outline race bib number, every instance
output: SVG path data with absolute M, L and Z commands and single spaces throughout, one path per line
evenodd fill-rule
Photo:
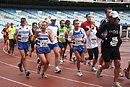
M 40 43 L 40 47 L 47 47 L 48 41 L 49 40 L 41 40 Z
M 117 46 L 118 41 L 117 37 L 112 37 L 112 41 L 110 43 L 111 46 Z
M 29 41 L 28 40 L 28 34 L 22 34 L 21 36 L 21 40 L 25 42 Z
M 82 38 L 75 38 L 75 44 L 78 45 L 82 45 Z
M 52 39 L 57 40 L 57 36 L 56 35 L 52 37 L 54 38 Z
M 96 37 L 97 36 L 92 36 L 90 39 L 91 43 L 96 43 L 97 42 Z
M 11 33 L 12 38 L 14 35 L 14 33 Z
M 59 34 L 60 38 L 64 38 L 64 33 L 61 33 Z

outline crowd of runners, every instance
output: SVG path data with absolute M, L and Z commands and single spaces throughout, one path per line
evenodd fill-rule
M 118 79 L 118 77 L 122 77 L 124 76 L 120 71 L 121 67 L 121 59 L 120 52 L 119 50 L 122 43 L 121 37 L 122 33 L 122 28 L 123 26 L 119 24 L 120 20 L 120 18 L 117 12 L 112 10 L 109 6 L 105 11 L 106 18 L 102 19 L 98 28 L 95 24 L 95 23 L 94 19 L 91 19 L 91 15 L 90 14 L 86 14 L 86 21 L 80 24 L 78 19 L 73 20 L 73 26 L 71 25 L 69 20 L 60 20 L 60 26 L 59 26 L 55 24 L 57 19 L 54 15 L 53 17 L 52 15 L 50 23 L 47 19 L 44 21 L 39 23 L 35 22 L 32 23 L 32 27 L 27 24 L 26 18 L 21 18 L 21 24 L 15 28 L 13 23 L 6 23 L 5 27 L 1 33 L 4 35 L 4 44 L 5 48 L 7 48 L 9 54 L 15 55 L 13 50 L 15 50 L 17 46 L 21 56 L 21 58 L 20 62 L 18 64 L 19 69 L 21 72 L 25 71 L 26 76 L 27 76 L 31 75 L 27 68 L 26 57 L 28 56 L 32 57 L 32 51 L 33 53 L 36 47 L 37 61 L 37 73 L 40 74 L 40 72 L 43 79 L 47 77 L 45 73 L 48 68 L 50 65 L 50 61 L 51 61 L 50 57 L 51 51 L 52 49 L 54 51 L 55 63 L 55 73 L 59 73 L 62 71 L 61 70 L 58 66 L 58 64 L 62 64 L 61 65 L 65 63 L 64 61 L 66 57 L 66 51 L 68 44 L 69 46 L 69 54 L 70 52 L 69 60 L 71 63 L 72 61 L 74 65 L 77 65 L 77 76 L 83 76 L 83 75 L 80 68 L 80 64 L 83 63 L 85 66 L 87 61 L 89 66 L 91 66 L 91 71 L 97 72 L 95 73 L 98 78 L 104 75 L 102 73 L 104 69 L 108 69 L 109 67 L 114 68 L 114 81 L 112 85 L 112 87 L 123 87 L 119 84 Z M 128 61 L 128 67 L 123 70 L 126 78 L 130 79 L 130 61 Z M 99 57 L 98 40 L 100 37 L 101 41 L 101 56 Z M 96 70 L 95 66 L 98 60 L 98 57 L 99 59 L 99 65 Z M 85 56 L 87 52 L 89 56 Z M 72 56 L 72 52 L 73 54 L 75 56 Z

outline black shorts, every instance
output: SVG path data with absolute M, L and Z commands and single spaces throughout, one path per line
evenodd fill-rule
M 121 59 L 120 56 L 119 48 L 117 47 L 113 48 L 102 48 L 102 52 L 101 50 L 102 54 L 102 56 L 105 62 L 110 62 L 110 58 L 112 60 L 120 60 Z
M 10 45 L 10 46 L 14 48 L 14 46 L 16 43 L 16 39 L 9 39 Z
M 3 35 L 4 39 L 6 39 L 6 35 Z
M 93 58 L 93 54 L 94 54 L 96 61 L 98 58 L 99 52 L 98 47 L 96 47 L 92 49 L 87 49 L 88 51 L 89 56 L 89 60 L 92 60 Z
M 67 40 L 69 39 L 66 39 L 66 44 L 69 43 L 67 44 L 73 43 Z
M 59 41 L 58 44 L 61 49 L 66 47 L 66 42 L 60 43 Z

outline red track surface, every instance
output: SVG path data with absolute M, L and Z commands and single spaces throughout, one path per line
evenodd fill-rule
M 8 54 L 6 48 L 4 48 L 3 41 L 0 41 L 0 87 L 27 87 L 25 86 L 32 87 L 111 87 L 113 82 L 113 70 L 115 69 L 108 69 L 103 71 L 103 77 L 97 78 L 94 71 L 93 73 L 91 70 L 91 67 L 87 66 L 89 65 L 85 65 L 81 64 L 81 72 L 83 73 L 83 77 L 80 77 L 76 76 L 77 72 L 77 70 L 76 66 L 74 66 L 72 62 L 68 61 L 69 57 L 69 49 L 67 49 L 67 58 L 63 64 L 64 65 L 59 65 L 59 66 L 62 71 L 60 74 L 54 73 L 55 68 L 54 65 L 54 55 L 52 51 L 51 58 L 51 67 L 49 67 L 46 73 L 46 75 L 49 77 L 45 78 L 41 78 L 41 74 L 37 74 L 36 69 L 37 66 L 36 61 L 36 54 L 35 52 L 33 53 L 31 58 L 29 57 L 27 57 L 27 61 L 28 69 L 31 73 L 28 79 L 26 77 L 24 72 L 20 72 L 17 66 L 17 62 L 18 64 L 20 60 L 20 55 L 18 50 L 16 46 L 14 54 L 14 56 Z M 127 65 L 130 55 L 130 42 L 123 42 L 122 46 L 120 48 L 122 61 L 121 59 L 121 66 L 123 70 L 128 64 Z M 130 87 L 130 80 L 129 80 L 124 77 L 119 77 L 119 81 L 122 86 L 125 87 Z M 96 69 L 98 65 L 97 63 L 96 67 Z M 122 73 L 124 74 L 123 71 Z M 99 56 L 100 58 L 100 55 Z

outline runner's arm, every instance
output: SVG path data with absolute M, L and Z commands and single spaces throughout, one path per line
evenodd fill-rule
M 51 42 L 53 42 L 53 39 L 50 31 L 48 30 L 47 29 L 48 35 L 48 36 Z

